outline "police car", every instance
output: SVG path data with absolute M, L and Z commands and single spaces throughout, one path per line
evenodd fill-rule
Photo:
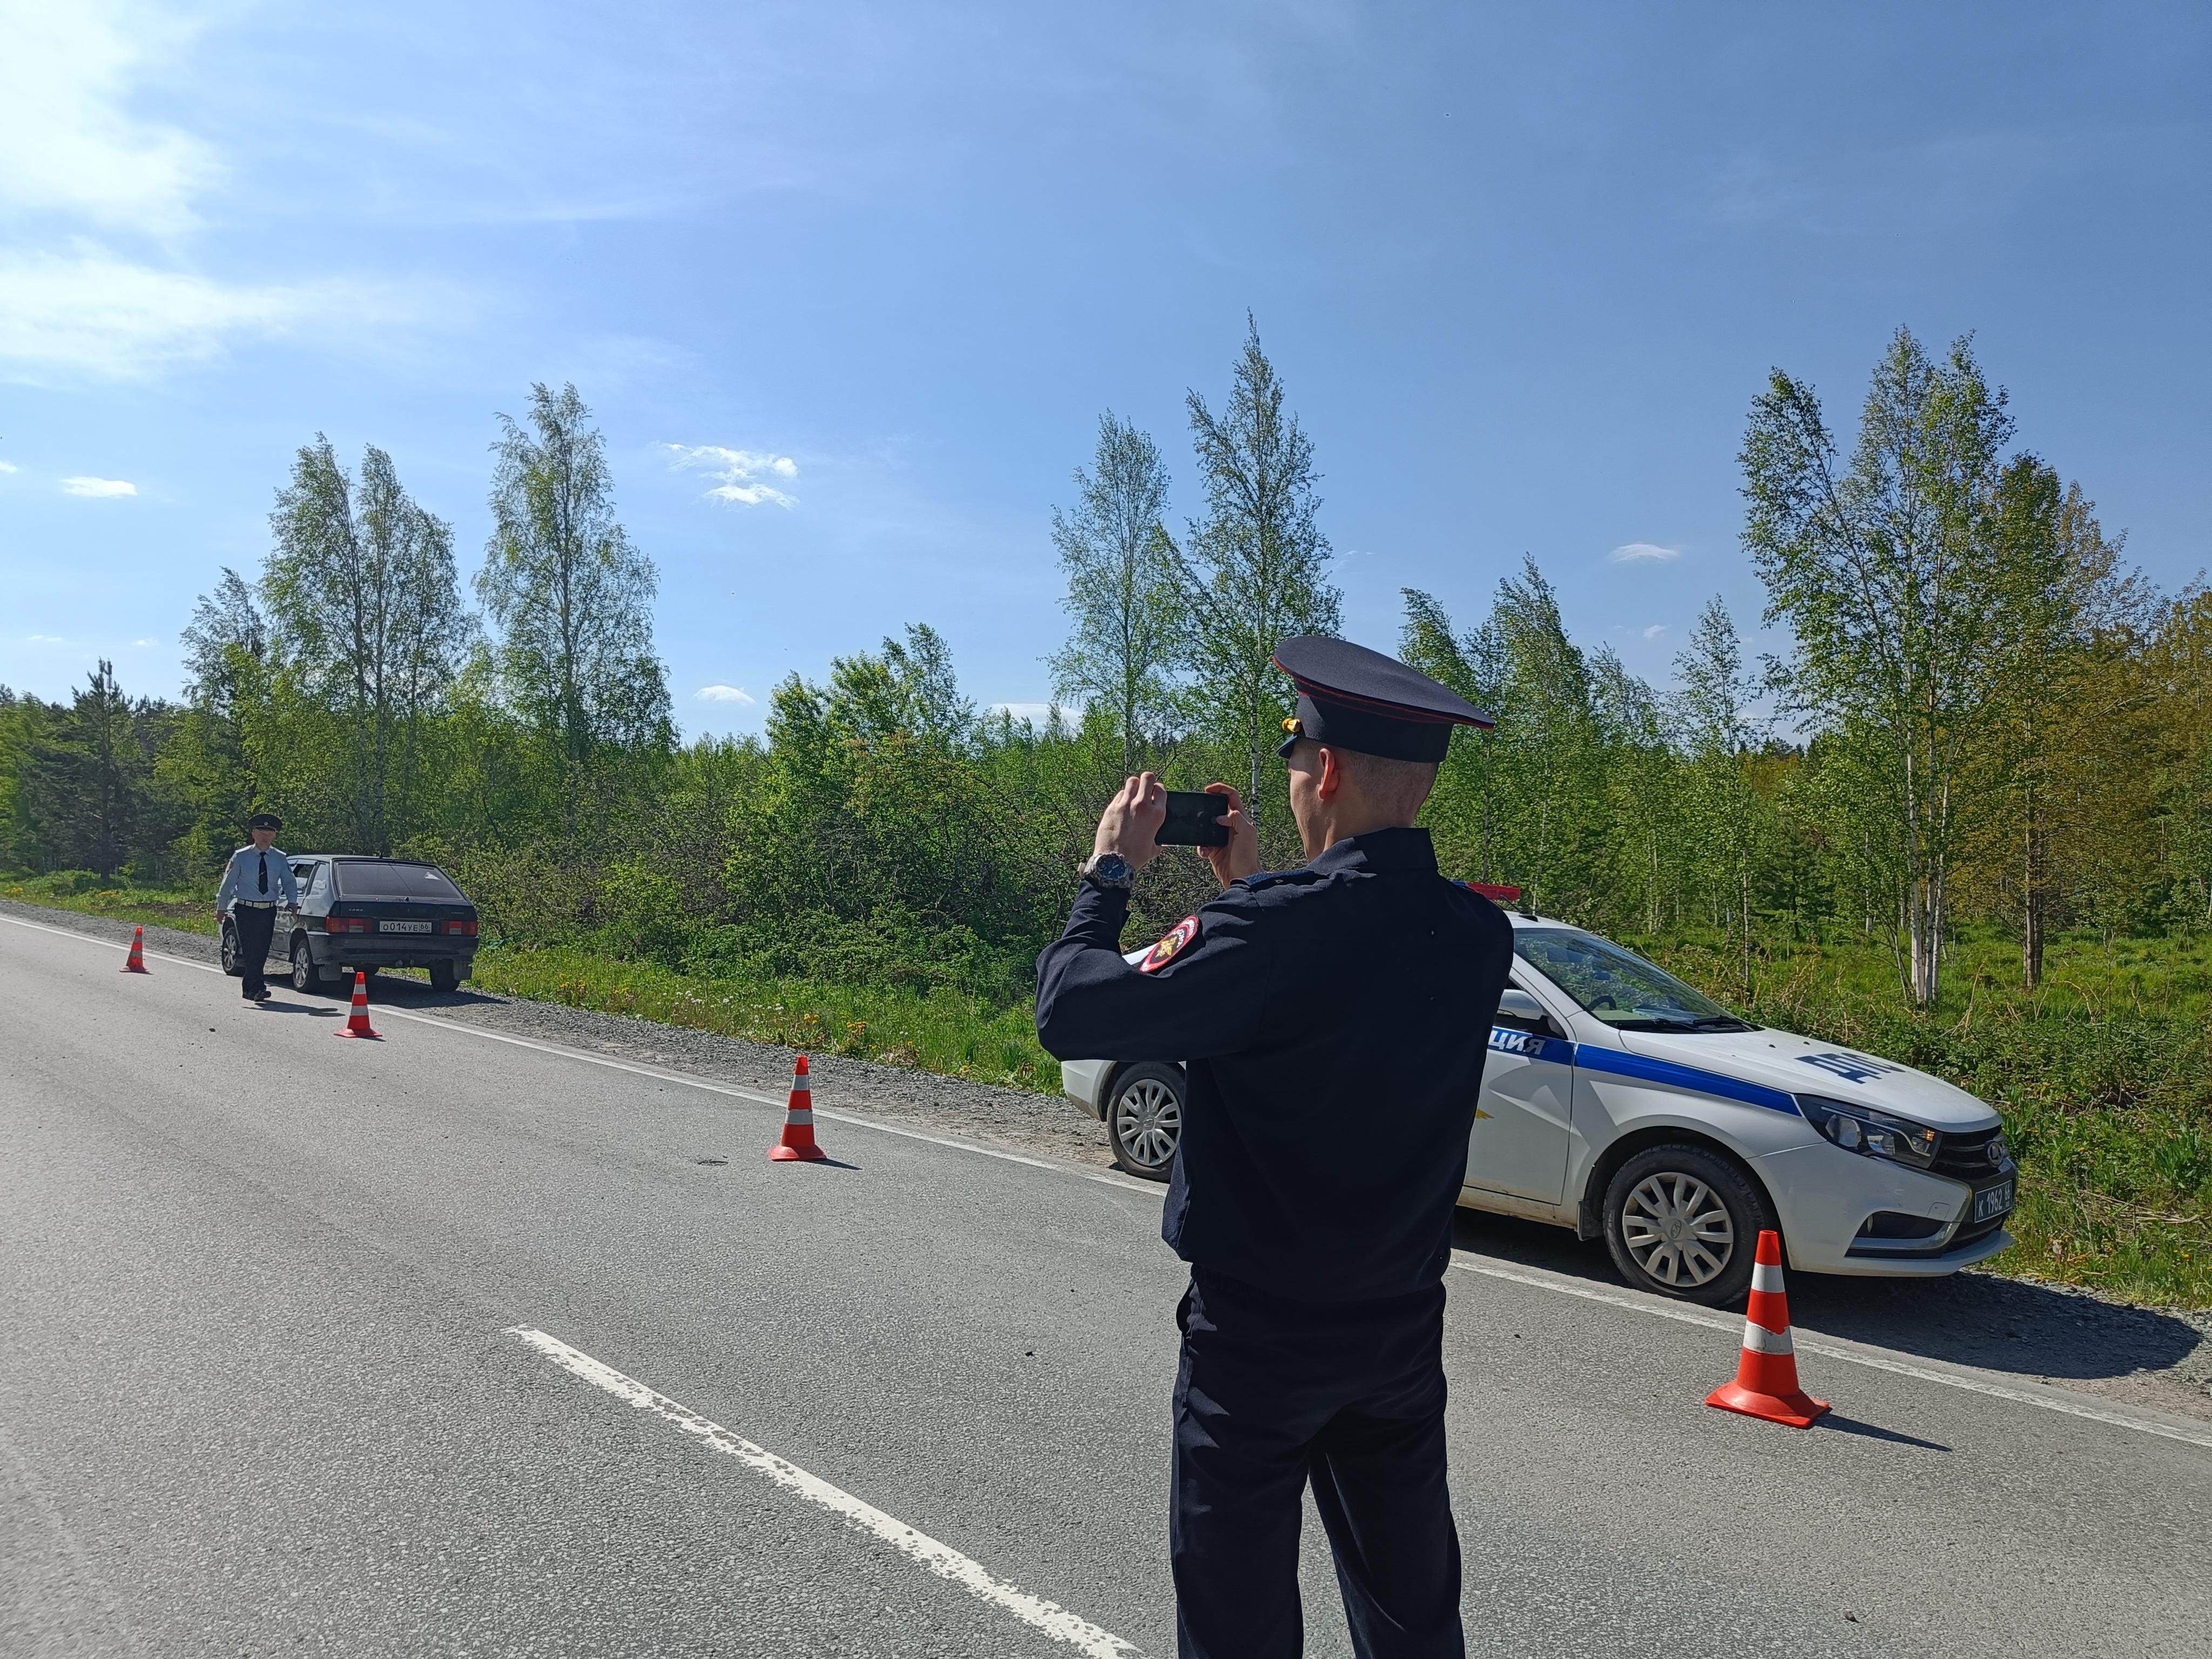
M 1516 948 L 1511 977 L 1493 1028 L 1460 1201 L 1463 1206 L 1571 1226 L 1584 1239 L 1603 1236 L 1620 1273 L 1637 1288 L 1716 1305 L 1741 1298 L 1748 1285 L 1758 1231 L 1778 1228 L 1793 1270 L 1856 1275 L 1940 1276 L 1994 1256 L 2014 1243 L 2002 1226 L 2014 1203 L 2017 1174 L 1994 1109 L 1943 1080 L 1892 1061 L 1747 1022 L 1660 968 L 1597 934 L 1554 921 L 1510 913 Z M 1182 1066 L 1155 1062 L 1064 1061 L 1064 1090 L 1104 1122 L 1119 1165 L 1133 1174 L 1165 1180 L 1179 1140 L 1185 1081 Z

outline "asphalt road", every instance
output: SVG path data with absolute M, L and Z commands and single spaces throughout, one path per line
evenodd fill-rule
M 1174 1650 L 1164 1558 L 1165 1443 L 1179 1267 L 1157 1238 L 1158 1194 L 1106 1175 L 841 1122 L 823 1125 L 835 1166 L 771 1165 L 775 1106 L 381 1007 L 382 1043 L 333 1042 L 343 1005 L 289 994 L 256 1011 L 216 974 L 156 958 L 150 977 L 124 977 L 112 945 L 0 924 L 0 1654 L 1032 1655 Z M 1838 1403 L 1833 1425 L 1800 1433 L 1708 1410 L 1698 1402 L 1734 1365 L 1733 1335 L 1537 1271 L 1470 1255 L 1449 1278 L 1454 1476 L 1474 1651 L 1573 1655 L 2191 1654 L 2212 1647 L 2212 1434 L 2160 1434 L 1876 1364 L 1807 1353 L 1808 1385 Z M 1309 1526 L 1309 1651 L 1346 1651 L 1330 1573 Z

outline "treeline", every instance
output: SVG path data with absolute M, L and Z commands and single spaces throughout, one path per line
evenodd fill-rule
M 2025 983 L 2040 980 L 2045 939 L 2065 927 L 2139 935 L 2212 927 L 2212 592 L 2160 595 L 2126 566 L 2080 487 L 2016 440 L 2005 401 L 1961 339 L 1938 358 L 1900 330 L 1875 368 L 1852 442 L 1836 438 L 1812 388 L 1778 370 L 1753 404 L 1741 448 L 1746 544 L 1792 648 L 1754 670 L 1723 602 L 1706 604 L 1663 691 L 1630 673 L 1610 647 L 1585 652 L 1567 635 L 1559 593 L 1532 558 L 1499 580 L 1488 616 L 1462 627 L 1431 594 L 1407 590 L 1401 653 L 1498 716 L 1493 734 L 1459 731 L 1426 816 L 1449 868 L 1515 885 L 1541 911 L 1632 935 L 1698 929 L 1729 939 L 1748 1001 L 1764 941 L 1858 936 L 1894 951 L 1900 988 L 1918 1006 L 1937 1000 L 1948 945 L 1964 923 L 1990 922 L 2017 933 Z M 1108 416 L 1073 511 L 1054 520 L 1076 631 L 1056 662 L 1061 690 L 1121 734 L 1127 764 L 1158 758 L 1196 777 L 1179 751 L 1191 738 L 1211 763 L 1271 732 L 1285 706 L 1281 678 L 1265 667 L 1273 638 L 1334 623 L 1337 604 L 1313 512 L 1311 457 L 1252 337 L 1224 422 L 1192 394 L 1189 418 L 1209 514 L 1176 537 L 1163 520 L 1167 480 L 1152 441 Z M 1261 789 L 1263 834 L 1288 858 L 1285 826 Z
M 490 490 L 495 530 L 465 604 L 447 526 L 410 498 L 380 450 L 350 474 L 322 440 L 302 449 L 276 501 L 268 560 L 252 580 L 227 570 L 184 630 L 191 681 L 180 703 L 126 697 L 105 662 L 69 704 L 0 694 L 0 862 L 146 884 L 209 884 L 249 810 L 281 811 L 289 848 L 414 853 L 453 866 L 508 940 L 586 939 L 673 964 L 1023 995 L 1032 954 L 1057 927 L 1100 799 L 1126 771 L 1150 764 L 1184 786 L 1230 778 L 1255 801 L 1270 862 L 1298 859 L 1272 749 L 1289 704 L 1269 658 L 1278 638 L 1339 626 L 1313 452 L 1253 331 L 1221 407 L 1187 399 L 1200 513 L 1170 527 L 1170 473 L 1155 441 L 1110 413 L 1052 527 L 1072 628 L 1051 666 L 1066 714 L 1039 726 L 979 711 L 962 694 L 944 639 L 925 624 L 775 689 L 762 738 L 678 744 L 650 627 L 655 572 L 617 520 L 603 447 L 574 388 L 535 387 L 526 420 L 501 422 Z M 1878 365 L 1851 442 L 1835 437 L 1812 390 L 1778 371 L 1754 403 L 1742 448 L 1747 544 L 1791 649 L 1755 670 L 1722 602 L 1708 604 L 1662 690 L 1568 637 L 1557 591 L 1532 559 L 1499 579 L 1487 616 L 1455 621 L 1431 595 L 1407 592 L 1401 653 L 1498 714 L 1496 733 L 1457 735 L 1428 815 L 1449 869 L 1523 887 L 1526 903 L 1617 933 L 1725 937 L 1749 994 L 1768 943 L 1852 936 L 1893 949 L 1902 991 L 1931 1004 L 1958 927 L 1990 922 L 2016 934 L 2029 983 L 2055 929 L 2148 934 L 2212 925 L 2212 594 L 2160 595 L 2129 570 L 2079 487 L 2016 442 L 2004 402 L 1962 341 L 1937 358 L 1901 331 Z M 1194 860 L 1166 860 L 1146 872 L 1142 920 L 1168 923 L 1206 890 Z

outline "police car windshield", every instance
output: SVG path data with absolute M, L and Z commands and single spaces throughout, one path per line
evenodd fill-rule
M 1598 1019 L 1617 1028 L 1651 1030 L 1742 1030 L 1754 1029 L 1717 1002 L 1649 962 L 1595 936 L 1566 928 L 1516 928 L 1513 936 L 1516 952 Z

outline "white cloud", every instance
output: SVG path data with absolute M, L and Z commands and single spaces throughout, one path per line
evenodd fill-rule
M 1671 561 L 1680 556 L 1681 548 L 1643 542 L 1632 542 L 1615 548 L 1610 556 L 1613 562 L 1651 562 Z
M 672 453 L 673 466 L 705 470 L 721 481 L 705 493 L 708 498 L 749 507 L 768 502 L 788 508 L 795 503 L 793 496 L 766 481 L 768 477 L 794 480 L 799 469 L 792 457 L 711 445 L 691 447 L 670 443 L 662 446 Z
M 319 335 L 397 319 L 406 308 L 387 295 L 351 283 L 321 282 L 301 285 L 232 286 L 185 271 L 160 270 L 118 258 L 91 244 L 77 243 L 70 253 L 0 256 L 0 362 L 15 366 L 19 376 L 58 369 L 82 371 L 112 379 L 140 377 L 176 363 L 212 358 L 232 337 L 277 335 L 313 325 Z
M 732 703 L 749 707 L 756 704 L 756 699 L 742 687 L 718 684 L 702 687 L 695 695 L 698 700 L 714 702 Z
M 64 637 L 33 634 L 25 637 L 27 643 L 52 643 L 59 644 L 67 642 Z
M 1647 641 L 1655 641 L 1661 637 L 1667 630 L 1666 624 L 1654 623 L 1642 629 L 1642 637 Z
M 135 484 L 127 481 L 106 479 L 94 477 L 80 476 L 61 479 L 61 488 L 66 493 L 76 496 L 99 498 L 137 495 Z
M 0 0 L 0 213 L 15 219 L 56 216 L 134 233 L 165 237 L 192 224 L 191 198 L 221 171 L 211 149 L 185 131 L 138 118 L 128 106 L 137 81 L 151 69 L 174 68 L 195 28 L 172 7 L 116 3 L 116 0 Z
M 232 339 L 311 331 L 319 340 L 352 339 L 372 329 L 378 346 L 389 349 L 383 325 L 431 309 L 428 295 L 397 305 L 374 284 L 333 281 L 234 283 L 192 267 L 184 246 L 201 222 L 195 198 L 221 183 L 224 171 L 213 149 L 197 136 L 138 115 L 133 104 L 143 85 L 161 88 L 191 80 L 192 40 L 203 26 L 174 6 L 141 0 L 0 0 L 0 378 L 19 380 L 134 378 L 216 356 Z
M 15 473 L 19 469 L 12 464 L 0 460 L 0 475 L 9 475 Z

